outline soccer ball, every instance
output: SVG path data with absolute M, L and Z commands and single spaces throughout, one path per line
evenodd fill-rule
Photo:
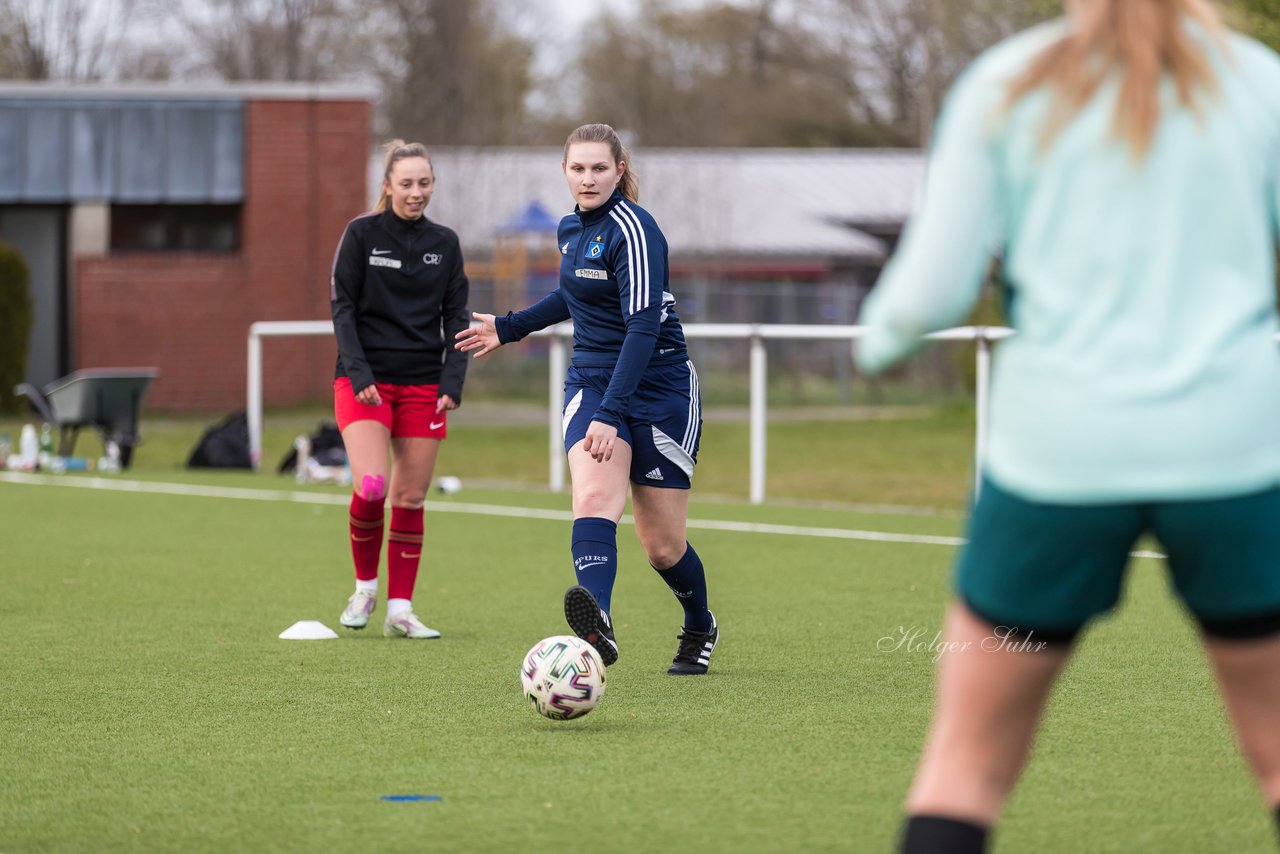
M 570 636 L 551 636 L 535 644 L 526 655 L 521 670 L 521 679 L 525 696 L 537 713 L 554 720 L 568 720 L 586 715 L 598 704 L 605 691 L 605 667 L 599 653 L 586 641 Z

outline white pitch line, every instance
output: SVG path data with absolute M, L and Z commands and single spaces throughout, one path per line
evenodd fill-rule
M 162 482 L 150 482 L 98 477 L 78 477 L 62 479 L 51 476 L 14 472 L 0 473 L 0 481 L 24 485 L 53 486 L 135 493 L 268 501 L 288 501 L 324 504 L 346 504 L 349 500 L 342 497 L 311 493 L 181 484 Z
M 885 542 L 955 546 L 961 546 L 967 542 L 964 538 L 944 536 L 906 534 L 849 529 L 827 528 L 713 520 L 702 520 L 690 519 L 686 527 L 698 529 L 800 536 Z
M 66 478 L 17 472 L 0 472 L 0 481 L 22 485 L 54 486 L 150 494 L 265 501 L 281 501 L 346 507 L 350 500 L 346 496 L 306 492 L 153 482 L 97 477 L 80 477 Z M 718 520 L 688 519 L 687 528 L 734 532 L 957 547 L 968 541 L 962 537 L 905 534 L 901 533 Z M 471 503 L 426 501 L 426 507 L 434 512 L 457 513 L 558 521 L 572 521 L 572 513 L 565 511 Z M 1148 551 L 1133 551 L 1133 557 L 1164 558 L 1164 554 Z M 625 515 L 621 521 L 633 525 L 633 518 Z
M 139 481 L 99 477 L 78 477 L 68 478 L 16 472 L 0 472 L 0 481 L 23 485 L 52 486 L 149 494 L 264 501 L 284 501 L 345 507 L 350 501 L 346 496 L 310 492 Z M 883 532 L 714 520 L 689 519 L 687 527 L 696 529 L 901 543 L 956 546 L 965 544 L 963 538 Z M 570 511 L 527 508 L 477 503 L 428 501 L 425 506 L 433 512 L 461 513 L 570 522 L 573 517 Z M 633 524 L 632 516 L 623 516 L 622 523 Z

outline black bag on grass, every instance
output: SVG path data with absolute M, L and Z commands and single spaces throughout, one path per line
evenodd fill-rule
M 187 468 L 231 468 L 252 469 L 249 445 L 249 435 L 246 412 L 242 410 L 233 413 L 218 423 L 208 428 L 192 452 L 187 463 Z
M 337 423 L 329 422 L 320 422 L 316 431 L 310 437 L 311 456 L 319 465 L 329 467 L 341 467 L 347 464 L 348 458 Z M 278 473 L 283 474 L 293 472 L 297 464 L 297 450 L 294 446 L 283 458 L 278 468 Z

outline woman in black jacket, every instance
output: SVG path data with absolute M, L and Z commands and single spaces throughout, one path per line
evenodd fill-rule
M 423 216 L 434 187 L 434 174 L 425 146 L 396 140 L 388 145 L 381 196 L 374 210 L 349 222 L 335 254 L 329 293 L 339 352 L 334 387 L 336 415 L 350 463 L 353 482 L 349 527 L 357 586 L 339 620 L 346 628 L 363 629 L 376 606 L 379 561 L 384 529 L 384 501 L 390 497 L 391 521 L 388 542 L 388 586 L 384 636 L 419 639 L 438 638 L 441 633 L 423 624 L 413 612 L 412 599 L 423 543 L 423 503 L 447 427 L 447 412 L 460 406 L 467 358 L 444 343 L 468 326 L 468 286 L 457 234 Z

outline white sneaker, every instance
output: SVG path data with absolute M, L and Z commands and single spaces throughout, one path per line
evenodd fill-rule
M 362 629 L 366 627 L 370 616 L 376 608 L 376 595 L 367 591 L 357 590 L 349 599 L 346 607 L 339 619 L 340 624 L 351 629 Z
M 410 611 L 405 611 L 393 616 L 389 616 L 384 623 L 383 634 L 387 637 L 402 637 L 412 639 L 433 639 L 441 637 L 440 632 L 425 625 Z

